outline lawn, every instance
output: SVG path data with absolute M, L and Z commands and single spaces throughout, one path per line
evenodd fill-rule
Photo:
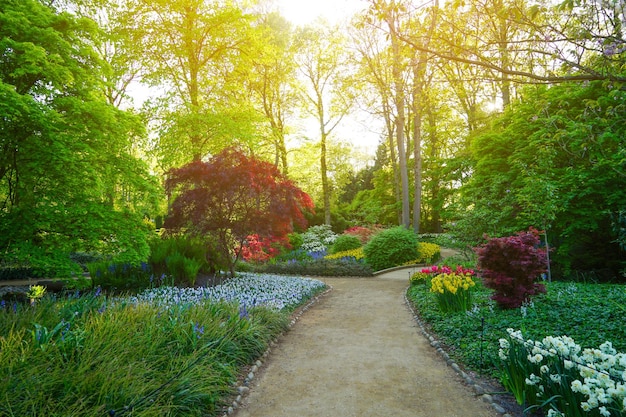
M 518 358 L 517 372 L 524 371 L 527 375 L 517 375 L 518 389 L 514 394 L 521 403 L 536 404 L 528 395 L 533 389 L 526 379 L 539 381 L 540 375 L 549 381 L 569 372 L 561 368 L 559 372 L 553 370 L 560 361 L 535 346 L 545 345 L 544 338 L 566 336 L 563 340 L 573 339 L 582 349 L 580 356 L 596 362 L 590 366 L 600 368 L 602 362 L 617 358 L 617 362 L 604 368 L 607 374 L 611 373 L 613 392 L 615 399 L 619 399 L 617 408 L 611 409 L 609 400 L 604 404 L 584 401 L 590 396 L 569 392 L 569 385 L 578 378 L 584 384 L 597 382 L 600 377 L 585 379 L 577 373 L 581 368 L 572 370 L 569 383 L 552 384 L 567 388 L 560 396 L 570 395 L 569 405 L 574 404 L 566 415 L 577 415 L 583 408 L 590 407 L 591 415 L 625 415 L 622 406 L 626 375 L 624 356 L 615 352 L 626 352 L 626 287 L 622 285 L 557 282 L 546 283 L 547 292 L 536 296 L 519 308 L 507 310 L 500 309 L 490 298 L 491 292 L 476 278 L 477 284 L 472 289 L 472 307 L 467 311 L 442 313 L 435 294 L 429 290 L 428 282 L 415 283 L 408 288 L 407 296 L 434 334 L 448 346 L 450 355 L 465 366 L 487 376 L 511 380 L 511 367 L 506 367 L 499 355 L 499 347 L 510 344 L 499 340 L 506 339 L 513 344 L 506 329 L 521 331 L 523 341 L 517 346 L 523 346 L 526 340 L 526 348 Z M 532 363 L 529 355 L 543 354 L 538 362 Z M 552 415 L 557 416 L 557 403 L 552 411 L 544 407 Z M 528 339 L 536 342 L 528 346 Z
M 107 297 L 98 290 L 64 297 L 46 296 L 33 305 L 9 303 L 0 306 L 0 416 L 65 416 L 129 415 L 136 416 L 207 416 L 220 414 L 232 394 L 242 369 L 256 360 L 267 348 L 270 342 L 287 329 L 291 311 L 326 287 L 321 281 L 306 278 L 244 274 L 217 287 L 202 289 L 162 287 L 126 297 Z

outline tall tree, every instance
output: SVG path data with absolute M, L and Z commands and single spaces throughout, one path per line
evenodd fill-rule
M 417 235 L 420 230 L 421 213 L 422 199 L 422 115 L 426 110 L 424 90 L 427 88 L 430 78 L 427 74 L 428 54 L 422 50 L 417 52 L 413 58 L 413 87 L 412 91 L 413 101 L 413 140 L 414 174 L 414 195 L 413 218 L 413 229 Z M 438 13 L 438 1 L 436 0 L 433 6 L 430 10 L 428 29 L 422 38 L 421 42 L 425 50 L 430 44 L 437 21 Z M 426 18 L 421 25 L 425 26 Z
M 313 205 L 311 198 L 279 172 L 274 165 L 246 155 L 236 148 L 227 148 L 205 162 L 195 161 L 169 172 L 166 187 L 168 194 L 174 199 L 164 227 L 180 233 L 214 239 L 218 244 L 223 259 L 232 274 L 242 248 L 248 237 L 255 234 L 263 238 L 283 238 L 292 231 L 294 224 L 304 228 L 306 223 L 303 213 L 312 209 Z
M 354 96 L 351 90 L 351 71 L 347 64 L 349 60 L 346 56 L 346 38 L 335 28 L 322 24 L 318 25 L 300 28 L 296 35 L 297 42 L 296 47 L 297 51 L 296 60 L 299 70 L 304 82 L 304 86 L 301 91 L 304 103 L 304 111 L 316 120 L 319 131 L 320 147 L 320 166 L 323 194 L 325 224 L 331 225 L 331 189 L 328 174 L 328 138 L 353 106 Z
M 274 152 L 275 164 L 281 167 L 282 174 L 288 175 L 288 164 L 286 138 L 288 133 L 287 118 L 294 113 L 292 109 L 297 108 L 297 93 L 294 84 L 296 73 L 293 45 L 293 32 L 288 22 L 276 12 L 260 15 L 261 32 L 256 40 L 263 44 L 257 49 L 258 53 L 252 59 L 252 65 L 254 69 L 249 80 L 254 99 L 269 125 L 269 136 Z
M 146 241 L 149 231 L 143 225 L 143 216 L 153 210 L 154 195 L 157 189 L 144 164 L 131 154 L 132 140 L 143 134 L 143 127 L 136 117 L 113 107 L 105 98 L 101 72 L 107 69 L 93 48 L 98 42 L 98 29 L 91 20 L 77 18 L 68 12 L 56 10 L 35 0 L 4 1 L 0 14 L 0 150 L 1 244 L 5 252 L 14 245 L 31 245 L 51 251 L 97 251 L 125 256 L 129 260 L 145 259 L 148 250 Z M 119 192 L 124 186 L 128 193 Z
M 170 0 L 156 1 L 140 0 L 136 7 L 136 19 L 141 22 L 144 67 L 145 71 L 144 81 L 163 91 L 163 96 L 153 104 L 152 108 L 156 113 L 159 134 L 156 151 L 163 169 L 193 160 L 199 160 L 211 153 L 218 151 L 234 141 L 246 141 L 254 137 L 254 124 L 257 114 L 249 103 L 243 87 L 249 67 L 248 57 L 254 55 L 251 51 L 252 23 L 254 17 L 235 2 L 229 1 L 190 0 L 184 1 Z
M 380 0 L 372 0 L 371 8 L 377 17 L 387 28 L 390 40 L 392 77 L 393 81 L 393 100 L 396 116 L 394 125 L 401 185 L 401 223 L 406 229 L 410 228 L 410 206 L 409 181 L 407 159 L 407 141 L 405 136 L 406 122 L 406 83 L 404 71 L 407 67 L 409 58 L 404 47 L 405 43 L 397 36 L 406 16 L 402 16 L 406 9 L 404 5 L 394 0 L 388 2 Z
M 393 172 L 393 179 L 391 183 L 396 201 L 401 201 L 400 171 L 398 166 L 397 149 L 395 143 L 395 118 L 393 96 L 393 76 L 390 63 L 391 55 L 385 38 L 373 23 L 374 16 L 370 13 L 365 13 L 355 21 L 355 29 L 352 33 L 352 42 L 358 55 L 359 71 L 357 79 L 361 80 L 363 94 L 361 96 L 362 104 L 372 116 L 382 118 L 385 130 L 381 132 L 381 137 L 385 138 L 385 145 L 389 155 L 386 159 L 390 165 Z M 396 224 L 402 224 L 402 212 L 399 206 Z M 377 161 L 381 155 L 379 151 Z

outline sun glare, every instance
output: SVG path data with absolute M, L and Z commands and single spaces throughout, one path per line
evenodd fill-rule
M 295 25 L 300 26 L 312 23 L 318 18 L 324 18 L 330 23 L 335 24 L 349 19 L 356 13 L 364 8 L 366 3 L 362 0 L 279 0 L 277 2 L 280 12 L 284 16 Z

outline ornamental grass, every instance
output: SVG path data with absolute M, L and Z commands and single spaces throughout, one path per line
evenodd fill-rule
M 59 298 L 44 296 L 33 305 L 0 302 L 0 416 L 133 416 L 137 417 L 176 416 L 213 416 L 222 415 L 235 388 L 238 377 L 244 366 L 252 363 L 266 350 L 270 342 L 288 327 L 290 312 L 305 300 L 326 288 L 322 281 L 290 277 L 259 276 L 250 274 L 210 289 L 183 289 L 162 287 L 131 297 L 108 297 L 99 291 Z

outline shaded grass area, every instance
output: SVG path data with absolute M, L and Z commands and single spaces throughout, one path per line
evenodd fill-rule
M 432 332 L 449 347 L 449 353 L 456 360 L 469 368 L 488 376 L 499 377 L 500 360 L 498 356 L 499 339 L 507 336 L 506 328 L 511 328 L 522 331 L 525 338 L 540 340 L 547 336 L 557 336 L 566 335 L 573 338 L 582 347 L 596 348 L 605 341 L 611 341 L 617 351 L 626 352 L 626 327 L 623 319 L 626 315 L 626 287 L 622 285 L 556 282 L 546 283 L 547 293 L 534 297 L 530 303 L 518 309 L 500 310 L 490 298 L 491 291 L 478 282 L 473 291 L 473 308 L 466 312 L 441 313 L 434 295 L 425 284 L 412 285 L 408 290 L 407 296 L 415 306 L 422 319 L 430 326 Z
M 47 296 L 35 305 L 4 305 L 0 311 L 0 414 L 4 416 L 122 416 L 211 416 L 221 414 L 228 398 L 233 394 L 239 374 L 246 365 L 254 362 L 267 348 L 270 342 L 287 328 L 294 305 L 281 310 L 264 306 L 244 306 L 238 303 L 206 299 L 166 306 L 147 302 L 132 303 L 93 293 L 84 296 L 59 299 Z M 322 290 L 322 286 L 302 299 Z

